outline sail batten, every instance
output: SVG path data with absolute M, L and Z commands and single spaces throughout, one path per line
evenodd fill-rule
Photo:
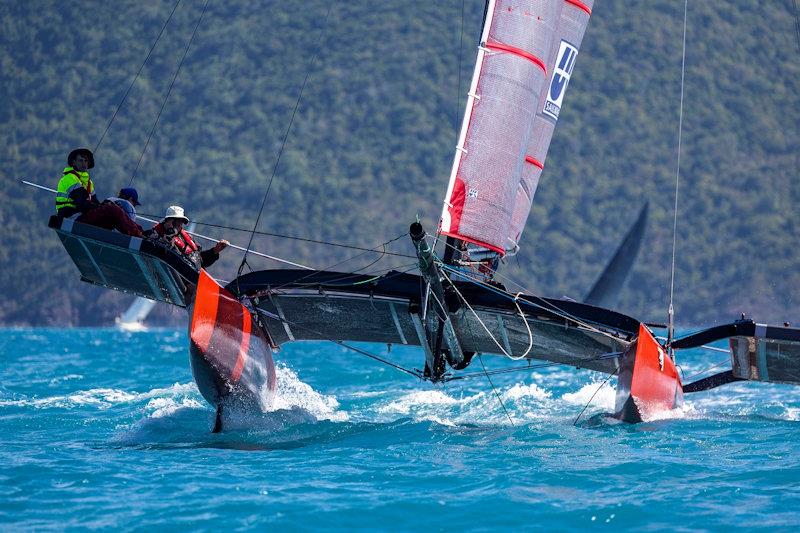
M 541 170 L 543 170 L 544 166 L 544 164 L 537 159 L 529 155 L 526 155 L 525 160 L 529 164 L 533 165 Z
M 443 234 L 494 251 L 501 255 L 514 248 L 519 240 L 543 169 L 550 140 L 577 52 L 593 2 L 589 0 L 489 0 L 466 108 L 438 230 Z
M 500 43 L 487 43 L 486 48 L 497 51 L 503 51 L 511 53 L 528 60 L 540 68 L 547 75 L 547 68 L 543 60 L 536 56 L 524 50 L 511 46 Z

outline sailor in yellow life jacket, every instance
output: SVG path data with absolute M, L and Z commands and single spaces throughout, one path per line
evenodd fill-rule
M 89 149 L 81 148 L 71 151 L 61 178 L 58 184 L 55 202 L 58 216 L 66 218 L 72 217 L 78 213 L 84 213 L 100 205 L 94 194 L 94 185 L 89 175 L 88 170 L 94 167 L 94 159 L 93 154 Z

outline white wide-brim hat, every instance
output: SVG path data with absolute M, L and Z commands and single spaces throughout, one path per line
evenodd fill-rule
M 182 219 L 185 223 L 189 224 L 189 220 L 184 213 L 184 209 L 180 206 L 174 205 L 167 208 L 166 213 L 162 221 L 172 218 Z

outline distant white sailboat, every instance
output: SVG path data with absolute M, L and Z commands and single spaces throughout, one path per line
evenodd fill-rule
M 116 326 L 120 329 L 126 331 L 145 331 L 149 328 L 143 323 L 157 302 L 141 297 L 137 297 L 134 302 L 130 305 L 126 311 L 116 318 Z

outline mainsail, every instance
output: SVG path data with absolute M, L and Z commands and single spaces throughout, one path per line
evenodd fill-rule
M 444 235 L 475 244 L 502 255 L 516 247 L 525 224 L 571 73 L 593 4 L 592 0 L 490 0 L 466 108 L 440 223 L 440 232 Z

